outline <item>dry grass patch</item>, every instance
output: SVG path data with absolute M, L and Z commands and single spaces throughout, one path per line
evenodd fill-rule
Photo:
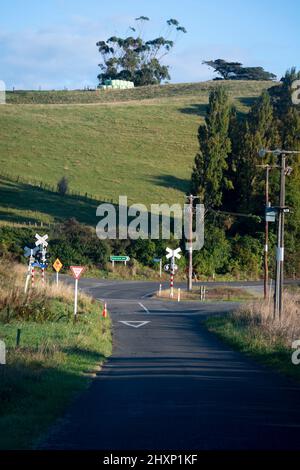
M 237 321 L 241 320 L 249 324 L 250 327 L 259 328 L 264 331 L 270 342 L 273 343 L 280 339 L 289 347 L 294 339 L 300 339 L 300 293 L 296 293 L 292 294 L 288 292 L 284 292 L 283 303 L 284 307 L 282 315 L 280 319 L 274 318 L 273 303 L 264 301 L 249 303 L 241 307 L 233 316 Z
M 245 304 L 238 311 L 224 315 L 212 317 L 205 321 L 205 324 L 210 331 L 214 332 L 233 347 L 269 366 L 287 375 L 300 380 L 300 367 L 293 364 L 291 359 L 293 351 L 292 346 L 293 342 L 300 339 L 300 294 L 284 292 L 284 307 L 281 319 L 274 319 L 273 314 L 273 305 L 263 301 L 258 301 Z
M 92 298 L 82 293 L 79 294 L 78 320 L 73 322 L 73 307 L 74 295 L 73 288 L 62 283 L 58 286 L 48 283 L 44 286 L 38 284 L 25 295 L 24 290 L 26 267 L 15 264 L 9 264 L 3 260 L 0 263 L 0 339 L 5 342 L 7 364 L 0 366 L 0 449 L 30 449 L 53 421 L 62 414 L 68 402 L 91 382 L 87 372 L 94 370 L 111 354 L 111 324 L 109 318 L 103 318 L 101 314 L 102 306 Z M 19 344 L 16 343 L 17 331 L 21 332 Z

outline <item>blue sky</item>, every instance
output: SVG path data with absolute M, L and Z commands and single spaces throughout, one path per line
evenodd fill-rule
M 11 0 L 7 2 L 1 2 L 0 19 L 0 80 L 4 80 L 8 89 L 13 87 L 26 89 L 79 88 L 86 86 L 95 86 L 97 82 L 99 55 L 95 43 L 114 34 L 123 35 L 136 16 L 144 15 L 152 18 L 148 27 L 149 38 L 159 35 L 163 22 L 172 17 L 177 19 L 189 31 L 180 40 L 167 60 L 173 82 L 199 81 L 213 78 L 212 70 L 201 64 L 203 60 L 218 58 L 237 60 L 248 66 L 261 65 L 281 77 L 287 69 L 293 66 L 300 68 L 300 36 L 299 32 L 300 6 L 299 0 L 180 0 L 42 0 Z

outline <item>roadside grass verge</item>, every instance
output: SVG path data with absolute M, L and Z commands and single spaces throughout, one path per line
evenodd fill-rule
M 91 378 L 97 371 L 102 362 L 111 354 L 111 337 L 110 320 L 101 318 L 101 305 L 80 292 L 78 321 L 74 322 L 72 317 L 73 303 L 73 295 L 72 288 L 64 285 L 58 288 L 53 285 L 47 285 L 45 289 L 38 287 L 26 298 L 19 283 L 23 276 L 16 274 L 24 272 L 22 268 L 14 265 L 13 269 L 17 279 L 13 285 L 8 275 L 6 288 L 1 272 L 4 266 L 0 266 L 0 312 L 0 339 L 6 343 L 6 365 L 0 365 L 0 449 L 31 449 L 49 427 L 63 412 L 67 404 L 89 385 Z M 19 345 L 15 344 L 18 328 L 21 332 Z
M 300 339 L 300 322 L 299 295 L 292 295 L 286 292 L 285 295 L 285 308 L 282 316 L 282 320 L 274 320 L 273 317 L 272 307 L 263 301 L 248 303 L 241 307 L 238 311 L 228 314 L 211 317 L 204 321 L 204 325 L 212 332 L 216 334 L 223 340 L 235 349 L 253 358 L 259 362 L 276 370 L 285 375 L 300 381 L 300 367 L 293 364 L 291 359 L 293 351 L 292 346 L 293 341 Z
M 247 301 L 255 299 L 254 295 L 246 289 L 234 287 L 205 287 L 205 296 L 203 296 L 203 291 L 201 292 L 201 284 L 197 285 L 199 286 L 193 288 L 193 289 L 190 293 L 184 289 L 180 289 L 180 299 L 186 301 L 227 301 L 232 302 Z M 165 299 L 170 299 L 170 289 L 163 289 L 160 294 L 158 290 L 155 295 L 160 298 Z M 174 295 L 173 299 L 177 300 L 178 296 L 178 289 L 175 287 L 173 291 Z

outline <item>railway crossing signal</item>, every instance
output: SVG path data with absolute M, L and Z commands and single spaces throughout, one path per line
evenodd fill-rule
M 36 234 L 35 237 L 37 240 L 35 243 L 36 246 L 42 245 L 42 247 L 46 247 L 48 246 L 48 242 L 46 240 L 48 239 L 48 235 L 47 234 L 43 236 L 41 236 L 38 234 Z
M 46 249 L 48 245 L 47 238 L 48 240 L 48 236 L 46 233 L 44 236 L 40 236 L 37 232 L 35 238 L 37 239 L 35 243 L 36 246 L 41 248 L 41 261 L 40 266 L 42 270 L 42 282 L 44 285 L 45 281 L 45 269 L 48 266 L 46 258 Z
M 36 240 L 34 249 L 26 246 L 24 248 L 24 256 L 29 258 L 28 267 L 25 284 L 24 292 L 26 293 L 28 289 L 29 280 L 31 276 L 31 286 L 34 287 L 35 267 L 41 268 L 42 272 L 42 279 L 43 285 L 45 282 L 45 270 L 48 266 L 48 262 L 47 259 L 49 255 L 47 255 L 46 248 L 48 245 L 47 238 L 48 240 L 48 235 L 41 236 L 38 234 L 35 235 Z
M 174 292 L 173 290 L 174 286 L 174 276 L 175 272 L 178 268 L 176 264 L 175 263 L 175 258 L 179 259 L 181 258 L 180 251 L 181 253 L 181 249 L 180 247 L 174 250 L 173 250 L 168 247 L 166 249 L 167 253 L 166 258 L 169 259 L 171 258 L 171 262 L 170 269 L 168 264 L 164 267 L 168 266 L 168 267 L 170 271 L 170 297 L 173 298 Z
M 180 259 L 181 257 L 181 255 L 179 253 L 181 252 L 181 248 L 180 247 L 174 250 L 171 249 L 167 247 L 166 249 L 167 253 L 166 257 L 167 259 L 171 258 L 175 258 Z

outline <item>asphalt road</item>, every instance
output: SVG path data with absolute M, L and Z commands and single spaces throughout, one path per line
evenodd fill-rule
M 235 308 L 235 304 L 226 303 L 174 302 L 151 299 L 148 294 L 157 288 L 152 282 L 117 282 L 81 279 L 80 286 L 99 299 L 106 299 L 113 323 L 114 343 L 113 354 L 96 377 L 91 386 L 69 409 L 65 417 L 52 430 L 41 448 L 51 449 L 158 450 L 275 449 L 300 449 L 300 387 L 260 366 L 233 351 L 205 330 L 201 323 L 203 317 Z M 128 324 L 123 322 L 142 322 Z

